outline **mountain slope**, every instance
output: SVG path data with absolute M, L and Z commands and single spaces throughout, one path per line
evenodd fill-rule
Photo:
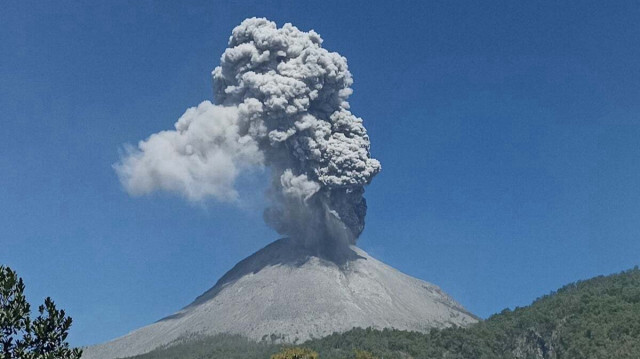
M 404 358 L 513 359 L 555 359 L 562 358 L 617 359 L 640 359 L 640 269 L 637 268 L 610 276 L 602 276 L 570 284 L 553 293 L 538 299 L 532 305 L 514 310 L 505 310 L 484 321 L 465 328 L 448 328 L 424 333 L 394 330 L 355 329 L 306 342 L 302 345 L 317 351 L 322 359 L 353 359 L 355 349 L 372 351 L 380 359 Z M 241 337 L 218 336 L 199 339 L 136 357 L 136 359 L 265 359 L 280 349 L 278 345 L 251 343 Z
M 359 248 L 352 246 L 346 262 L 340 265 L 322 258 L 289 240 L 283 239 L 271 244 L 239 263 L 219 280 L 215 286 L 177 313 L 108 343 L 87 348 L 83 357 L 104 359 L 129 356 L 145 353 L 188 336 L 225 333 L 240 334 L 256 341 L 276 339 L 283 342 L 297 343 L 358 327 L 384 328 L 389 327 L 406 330 L 422 331 L 454 325 L 463 326 L 476 322 L 475 317 L 435 286 L 404 274 L 371 257 Z

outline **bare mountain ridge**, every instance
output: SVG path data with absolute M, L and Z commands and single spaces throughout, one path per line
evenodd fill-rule
M 285 342 L 298 343 L 356 327 L 393 328 L 426 332 L 430 329 L 454 325 L 465 326 L 478 320 L 436 286 L 404 274 L 381 262 L 353 245 L 344 260 L 337 263 L 307 249 L 288 239 L 281 239 L 269 245 L 238 263 L 211 288 L 186 307 L 174 314 L 110 342 L 86 348 L 83 358 L 92 359 L 120 358 L 145 353 L 189 336 L 228 333 L 240 334 L 257 341 L 270 339 L 272 335 Z

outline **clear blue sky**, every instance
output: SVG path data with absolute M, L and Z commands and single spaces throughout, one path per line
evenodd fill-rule
M 212 97 L 210 71 L 216 66 L 233 27 L 249 16 L 265 16 L 279 24 L 291 22 L 303 30 L 315 29 L 325 39 L 324 46 L 347 57 L 355 80 L 352 111 L 364 119 L 371 137 L 373 154 L 384 166 L 367 191 L 369 214 L 360 246 L 387 263 L 411 275 L 437 284 L 482 318 L 507 307 L 522 306 L 568 282 L 627 269 L 640 263 L 640 10 L 636 1 L 516 2 L 440 1 L 390 2 L 352 1 L 292 2 L 244 1 L 231 5 L 218 2 L 133 1 L 81 2 L 7 1 L 0 14 L 0 263 L 12 266 L 24 277 L 30 301 L 36 306 L 48 294 L 75 319 L 69 340 L 74 346 L 106 341 L 176 311 L 207 289 L 236 262 L 278 237 L 262 223 L 261 199 L 248 199 L 242 208 L 217 204 L 196 207 L 168 194 L 132 199 L 122 190 L 112 167 L 124 143 L 133 143 L 159 130 L 169 129 L 186 108 Z M 257 194 L 263 187 L 259 179 L 247 182 Z

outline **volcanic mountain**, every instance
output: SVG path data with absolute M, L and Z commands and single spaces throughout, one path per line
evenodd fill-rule
M 83 359 L 102 359 L 121 358 L 140 354 L 195 336 L 229 333 L 240 334 L 257 341 L 266 340 L 299 343 L 356 327 L 393 328 L 425 332 L 431 329 L 455 325 L 464 326 L 476 322 L 477 318 L 434 285 L 404 274 L 370 256 L 359 248 L 351 245 L 347 259 L 339 263 L 327 259 L 289 239 L 281 239 L 269 245 L 240 262 L 228 272 L 210 289 L 189 305 L 176 313 L 115 340 L 85 349 Z

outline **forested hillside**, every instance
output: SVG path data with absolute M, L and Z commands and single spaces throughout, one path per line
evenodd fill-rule
M 306 342 L 303 346 L 317 351 L 321 358 L 355 358 L 355 350 L 365 350 L 380 358 L 458 358 L 462 359 L 539 358 L 587 358 L 591 359 L 612 358 L 640 358 L 640 269 L 636 268 L 622 273 L 608 276 L 602 276 L 570 284 L 533 302 L 530 306 L 504 311 L 468 328 L 451 328 L 433 331 L 428 334 L 393 330 L 354 329 L 348 332 Z M 237 336 L 221 335 L 191 341 L 136 357 L 140 359 L 266 358 L 280 350 L 282 346 L 265 343 L 253 343 Z

